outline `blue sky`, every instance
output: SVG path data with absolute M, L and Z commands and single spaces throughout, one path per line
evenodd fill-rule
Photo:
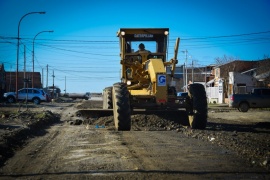
M 129 1 L 91 0 L 0 0 L 0 63 L 4 63 L 6 71 L 16 71 L 16 55 L 17 49 L 16 42 L 19 19 L 25 14 L 31 12 L 46 11 L 46 14 L 34 14 L 26 16 L 21 22 L 20 29 L 21 46 L 20 47 L 19 70 L 23 72 L 24 56 L 24 44 L 26 48 L 26 70 L 32 72 L 32 47 L 34 35 L 42 31 L 53 30 L 53 33 L 44 32 L 37 36 L 35 42 L 35 71 L 43 72 L 44 85 L 47 85 L 46 74 L 46 67 L 48 63 L 48 85 L 52 85 L 53 80 L 52 75 L 54 70 L 54 84 L 64 90 L 66 85 L 67 92 L 101 92 L 104 87 L 111 86 L 114 82 L 119 82 L 120 70 L 119 44 L 116 34 L 119 28 L 170 28 L 170 41 L 169 58 L 173 58 L 173 46 L 177 37 L 181 37 L 178 59 L 180 65 L 184 63 L 185 54 L 180 51 L 188 50 L 188 66 L 193 60 L 196 67 L 203 66 L 215 63 L 215 58 L 227 56 L 243 60 L 257 60 L 270 55 L 270 0 L 228 0 L 224 1 L 214 0 L 143 0 Z

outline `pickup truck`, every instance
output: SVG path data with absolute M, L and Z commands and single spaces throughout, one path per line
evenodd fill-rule
M 82 99 L 89 100 L 91 97 L 90 92 L 85 92 L 87 93 L 68 93 L 64 94 L 64 97 L 71 98 L 74 100 L 77 99 Z
M 270 108 L 270 89 L 268 88 L 253 88 L 250 94 L 232 94 L 230 97 L 229 107 L 237 108 L 240 112 L 246 112 L 250 109 L 248 108 Z
M 179 103 L 180 104 L 185 105 L 186 104 L 186 100 L 188 96 L 188 93 L 186 92 L 178 92 L 177 95 L 177 99 Z

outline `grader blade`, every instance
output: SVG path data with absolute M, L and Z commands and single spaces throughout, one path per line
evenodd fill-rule
M 179 123 L 185 126 L 188 126 L 188 115 L 185 109 L 181 108 L 180 109 L 160 110 L 138 109 L 133 109 L 131 112 L 131 121 L 132 119 L 134 120 L 138 117 L 134 116 L 133 118 L 133 115 L 141 114 L 146 115 L 156 115 L 162 118 L 167 119 L 173 117 L 178 119 Z M 91 122 L 95 119 L 111 116 L 113 119 L 113 110 L 111 109 L 80 109 L 82 110 L 78 110 L 76 114 L 77 116 L 83 119 L 83 122 L 88 123 L 88 121 Z
M 85 118 L 85 117 L 90 118 L 96 118 L 108 116 L 112 116 L 113 114 L 113 110 L 111 109 L 81 109 L 76 112 L 76 116 L 80 117 L 81 116 Z
M 81 109 L 76 112 L 76 116 L 80 117 L 81 116 L 85 118 L 97 118 L 109 116 L 113 116 L 113 110 L 111 109 Z M 181 114 L 182 116 L 186 114 L 186 112 L 184 108 L 180 108 L 178 109 L 163 110 L 157 109 L 134 109 L 131 111 L 131 115 L 140 114 L 155 114 L 160 115 L 164 114 L 171 113 L 178 115 Z

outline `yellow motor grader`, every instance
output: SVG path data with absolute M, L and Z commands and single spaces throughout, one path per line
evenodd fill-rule
M 169 80 L 174 77 L 175 67 L 178 62 L 177 58 L 179 43 L 179 38 L 176 39 L 176 43 L 174 49 L 174 57 L 167 62 L 169 34 L 169 28 L 120 28 L 116 35 L 119 37 L 120 46 L 121 82 L 115 83 L 110 87 L 106 87 L 103 91 L 103 109 L 113 110 L 115 128 L 120 131 L 129 131 L 131 128 L 131 114 L 136 109 L 141 109 L 161 111 L 177 111 L 184 106 L 177 101 L 177 94 L 173 82 Z M 189 124 L 192 128 L 199 129 L 203 129 L 206 127 L 207 119 L 207 106 L 206 93 L 203 85 L 199 84 L 190 84 L 188 87 L 188 97 L 184 108 L 186 109 L 189 120 Z

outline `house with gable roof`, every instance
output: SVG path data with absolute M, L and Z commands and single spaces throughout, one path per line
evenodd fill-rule
M 243 61 L 237 60 L 221 65 L 217 66 L 213 68 L 213 73 L 215 76 L 214 81 L 212 81 L 214 87 L 218 88 L 220 94 L 222 91 L 222 95 L 218 97 L 221 98 L 223 103 L 228 103 L 228 98 L 230 94 L 237 93 L 250 93 L 253 88 L 258 87 L 270 87 L 270 60 L 268 57 L 267 59 L 255 61 Z M 221 102 L 220 100 L 217 102 Z

